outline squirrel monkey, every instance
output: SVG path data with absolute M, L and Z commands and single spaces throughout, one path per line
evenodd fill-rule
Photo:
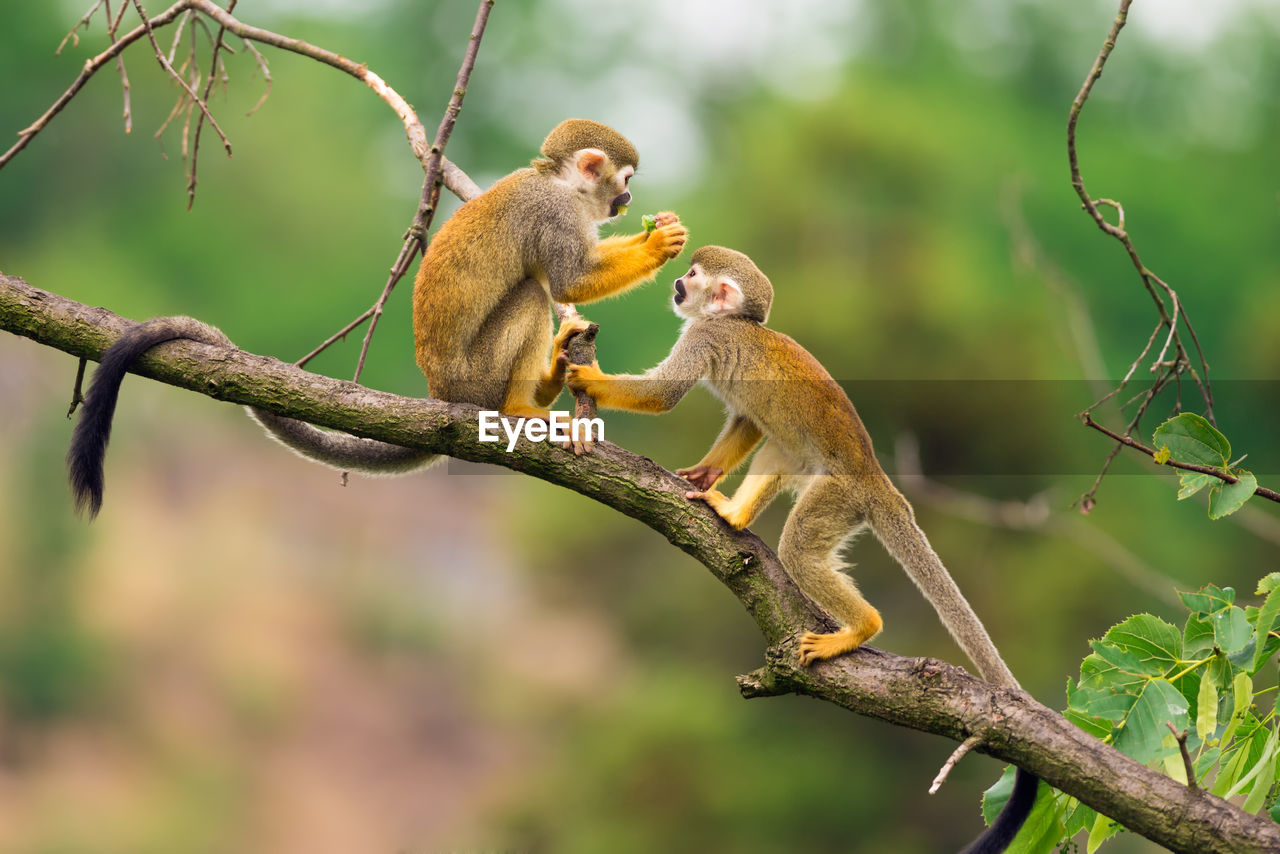
M 674 311 L 687 322 L 667 358 L 643 375 L 606 375 L 595 365 L 566 365 L 569 387 L 587 392 L 602 407 L 656 414 L 669 410 L 701 379 L 728 407 L 728 418 L 716 442 L 697 465 L 677 471 L 697 488 L 686 497 L 705 502 L 737 530 L 746 528 L 783 489 L 798 496 L 783 529 L 778 550 L 782 565 L 801 590 L 838 620 L 842 628 L 832 633 L 805 632 L 799 644 L 799 662 L 805 666 L 852 651 L 881 631 L 882 618 L 841 570 L 840 550 L 858 531 L 869 526 L 922 592 L 985 680 L 1017 689 L 1018 685 L 983 626 L 916 523 L 912 508 L 878 464 L 869 436 L 849 398 L 818 361 L 791 338 L 765 327 L 773 296 L 771 282 L 745 254 L 712 245 L 694 252 L 691 269 L 674 283 Z M 996 822 L 967 850 L 967 854 L 1003 851 L 1020 827 L 1036 796 L 1037 778 L 1019 769 L 1014 794 Z M 763 440 L 742 483 L 731 499 L 714 487 Z
M 548 419 L 547 409 L 564 386 L 564 360 L 557 358 L 569 337 L 589 325 L 582 320 L 564 323 L 553 339 L 551 302 L 589 302 L 621 292 L 652 277 L 662 265 L 682 252 L 688 232 L 673 212 L 659 213 L 652 231 L 600 239 L 596 233 L 601 223 L 624 212 L 632 197 L 627 188 L 639 162 L 633 145 L 609 125 L 582 119 L 568 119 L 550 132 L 531 166 L 516 171 L 465 204 L 443 224 L 427 248 L 414 285 L 413 310 L 417 361 L 428 380 L 429 393 L 439 400 L 470 403 L 519 417 Z M 77 424 L 67 458 L 76 507 L 98 514 L 104 485 L 103 464 L 120 383 L 132 362 L 154 345 L 180 338 L 231 346 L 222 331 L 184 316 L 155 319 L 134 327 L 104 353 Z M 249 412 L 273 437 L 302 456 L 338 469 L 389 475 L 407 473 L 435 463 L 439 455 L 334 432 L 251 407 Z
M 547 407 L 564 387 L 563 360 L 548 357 L 554 345 L 557 357 L 567 336 L 586 328 L 585 320 L 563 325 L 552 342 L 550 302 L 585 303 L 616 294 L 652 277 L 662 265 L 682 251 L 688 232 L 673 213 L 659 213 L 654 231 L 599 240 L 598 225 L 624 211 L 631 201 L 628 185 L 639 161 L 632 144 L 606 124 L 570 118 L 553 129 L 540 148 L 544 157 L 498 181 L 491 189 L 463 205 L 441 228 L 426 251 L 414 286 L 413 311 L 417 359 L 434 397 L 453 402 L 468 402 L 516 416 L 548 419 Z

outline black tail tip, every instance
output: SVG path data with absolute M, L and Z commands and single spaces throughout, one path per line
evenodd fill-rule
M 74 511 L 77 516 L 83 517 L 87 514 L 88 521 L 93 521 L 99 513 L 102 505 L 104 488 L 101 467 L 98 468 L 96 478 L 92 469 L 88 469 L 73 457 L 69 456 L 68 460 L 70 488 L 72 492 Z

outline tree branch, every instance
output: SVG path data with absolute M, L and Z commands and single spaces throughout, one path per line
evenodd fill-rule
M 1193 790 L 1124 756 L 1020 691 L 993 686 L 939 660 L 904 658 L 869 647 L 806 670 L 796 664 L 798 636 L 804 629 L 832 629 L 835 625 L 793 585 L 774 553 L 753 533 L 732 531 L 712 510 L 684 499 L 687 483 L 649 460 L 603 441 L 592 456 L 577 457 L 552 444 L 521 442 L 510 455 L 499 445 L 478 442 L 478 410 L 473 406 L 402 397 L 309 373 L 270 357 L 178 340 L 156 348 L 139 361 L 136 373 L 222 400 L 255 406 L 358 435 L 512 469 L 564 486 L 643 522 L 708 568 L 740 601 L 758 625 L 769 648 L 763 668 L 738 679 L 744 697 L 797 693 L 823 699 L 864 715 L 959 741 L 979 736 L 978 750 L 1014 763 L 1142 835 L 1180 853 L 1280 851 L 1280 824 L 1248 814 L 1202 790 Z M 79 357 L 96 359 L 133 321 L 33 288 L 19 278 L 0 275 L 0 328 Z
M 171 23 L 189 9 L 197 10 L 215 21 L 224 29 L 244 39 L 261 42 L 311 58 L 349 74 L 364 83 L 392 108 L 400 118 L 415 156 L 426 172 L 429 166 L 430 150 L 425 130 L 413 109 L 398 92 L 365 65 L 311 44 L 243 23 L 210 0 L 180 0 L 172 6 L 117 39 L 103 52 L 85 62 L 83 69 L 71 85 L 41 117 L 20 132 L 18 142 L 0 156 L 0 169 L 13 159 L 72 99 L 94 74 L 131 44 L 155 29 Z M 442 181 L 451 191 L 465 198 L 477 195 L 480 190 L 471 179 L 446 158 L 440 160 Z

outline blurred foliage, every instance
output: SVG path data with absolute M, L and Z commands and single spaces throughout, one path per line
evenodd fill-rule
M 824 850 L 951 851 L 978 831 L 978 796 L 997 771 L 992 761 L 969 758 L 935 799 L 923 792 L 951 745 L 794 698 L 740 702 L 731 676 L 758 666 L 761 640 L 746 616 L 700 566 L 630 519 L 542 483 L 453 463 L 420 478 L 335 485 L 332 475 L 279 452 L 232 408 L 135 380 L 126 383 L 109 464 L 107 510 L 91 528 L 71 519 L 59 463 L 74 359 L 5 337 L 0 389 L 0 850 L 16 852 L 462 850 L 793 851 L 798 838 Z M 1022 531 L 977 524 L 917 498 L 922 523 L 1029 691 L 1053 704 L 1093 638 L 1134 612 L 1182 618 L 1158 591 L 1249 584 L 1275 564 L 1276 512 L 1256 501 L 1219 523 L 1175 498 L 1176 477 L 1122 456 L 1087 519 L 1070 518 L 1110 446 L 1071 417 L 1095 397 L 1067 329 L 1063 281 L 1085 301 L 1109 376 L 1123 375 L 1156 321 L 1128 259 L 1082 213 L 1066 178 L 1065 113 L 1115 11 L 1111 4 L 1016 0 L 767 4 L 609 3 L 544 0 L 496 7 L 448 154 L 483 184 L 530 159 L 544 131 L 566 115 L 594 115 L 634 136 L 643 155 L 627 230 L 655 209 L 677 209 L 699 243 L 721 243 L 750 252 L 776 285 L 772 326 L 799 339 L 848 387 L 883 455 L 906 430 L 919 437 L 924 471 L 983 496 L 1017 501 L 1048 489 L 1051 524 Z M 212 103 L 235 148 L 228 160 L 210 134 L 201 143 L 199 196 L 188 214 L 178 128 L 153 141 L 175 93 L 142 45 L 127 53 L 135 130 L 122 133 L 120 81 L 108 68 L 0 175 L 0 269 L 75 299 L 138 318 L 184 312 L 220 326 L 243 348 L 293 360 L 373 302 L 417 202 L 422 176 L 394 115 L 355 80 L 294 56 L 267 50 L 275 88 L 251 118 L 263 84 L 245 50 L 230 59 L 231 83 Z M 1120 199 L 1143 258 L 1180 292 L 1214 369 L 1218 423 L 1264 485 L 1280 479 L 1274 436 L 1280 321 L 1275 142 L 1280 122 L 1280 38 L 1273 9 L 1225 4 L 1225 23 L 1200 40 L 1174 37 L 1178 12 L 1141 0 L 1079 127 L 1083 175 L 1093 195 Z M 386 1 L 365 7 L 278 1 L 237 7 L 241 18 L 365 61 L 416 105 L 430 130 L 447 100 L 475 7 Z M 5 8 L 0 53 L 0 118 L 14 132 L 39 115 L 106 40 L 99 22 L 58 57 L 52 50 L 82 9 L 27 2 Z M 962 659 L 899 569 L 868 539 L 851 549 L 860 586 L 887 617 L 880 645 L 902 654 Z M 654 285 L 584 311 L 601 325 L 600 360 L 607 370 L 640 370 L 661 358 L 677 333 L 665 270 Z M 609 438 L 674 468 L 697 460 L 718 429 L 719 405 L 697 393 L 664 419 L 610 415 Z M 407 281 L 392 296 L 362 381 L 407 395 L 426 392 L 410 351 Z M 350 376 L 360 333 L 312 363 L 322 373 Z M 775 542 L 787 508 L 777 506 L 755 528 Z M 1114 851 L 1154 850 L 1124 833 Z

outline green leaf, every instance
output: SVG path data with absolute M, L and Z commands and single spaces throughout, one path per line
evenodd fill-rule
M 1063 712 L 1064 717 L 1072 723 L 1100 740 L 1106 740 L 1110 734 L 1113 728 L 1109 721 L 1069 709 Z
M 1099 813 L 1089 834 L 1086 848 L 1087 854 L 1093 854 L 1104 841 L 1120 830 L 1120 826 L 1104 815 Z
M 642 225 L 646 233 L 652 232 L 656 227 L 656 216 L 652 215 L 644 215 L 641 220 Z
M 1151 614 L 1138 614 L 1111 628 L 1103 637 L 1101 642 L 1135 654 L 1143 665 L 1142 672 L 1163 673 L 1176 666 L 1182 655 L 1182 633 L 1173 625 Z
M 1202 617 L 1198 612 L 1189 617 L 1184 628 L 1183 647 L 1183 655 L 1190 659 L 1197 658 L 1213 650 L 1215 643 L 1215 635 L 1213 625 L 1207 617 Z
M 1278 823 L 1280 823 L 1280 800 L 1279 800 L 1270 807 L 1269 814 L 1272 819 Z
M 1068 798 L 1067 814 L 1064 820 L 1064 836 L 1073 837 L 1081 831 L 1091 827 L 1096 820 L 1098 813 L 1092 808 L 1079 802 L 1073 798 Z
M 1211 790 L 1212 794 L 1222 797 L 1229 789 L 1233 787 L 1241 775 L 1243 771 L 1248 758 L 1248 747 L 1242 747 L 1232 752 L 1229 758 L 1221 768 Z
M 1207 671 L 1201 679 L 1196 706 L 1196 732 L 1204 742 L 1211 741 L 1217 728 L 1218 706 L 1218 690 L 1214 679 Z
M 1255 594 L 1259 596 L 1268 594 L 1274 590 L 1280 588 L 1280 571 L 1272 572 L 1260 579 Z
M 1136 653 L 1095 640 L 1090 642 L 1091 647 L 1099 657 L 1116 668 L 1126 673 L 1131 674 L 1159 675 L 1164 672 L 1158 661 L 1149 658 L 1145 660 L 1140 659 Z
M 1242 650 L 1253 634 L 1244 611 L 1240 607 L 1231 606 L 1213 614 L 1211 619 L 1214 627 L 1215 645 L 1225 653 L 1229 655 Z
M 1177 497 L 1179 501 L 1193 496 L 1207 486 L 1220 480 L 1209 474 L 1184 470 L 1180 474 L 1180 487 Z
M 1167 445 L 1173 458 L 1180 462 L 1219 467 L 1226 466 L 1231 458 L 1230 445 L 1227 438 L 1202 417 L 1193 413 L 1181 413 L 1157 427 L 1153 435 L 1153 443 L 1157 450 Z
M 1062 840 L 1066 829 L 1062 822 L 1064 807 L 1054 795 L 1053 789 L 1041 781 L 1031 810 L 1013 841 L 1006 850 L 1010 854 L 1051 854 Z
M 1241 671 L 1235 675 L 1232 685 L 1233 705 L 1233 710 L 1226 729 L 1223 734 L 1221 740 L 1224 747 L 1229 744 L 1234 734 L 1245 718 L 1252 702 L 1252 680 L 1247 672 Z
M 1256 477 L 1250 472 L 1241 469 L 1232 472 L 1238 479 L 1236 483 L 1228 484 L 1224 483 L 1211 489 L 1209 495 L 1209 517 L 1214 520 L 1222 518 L 1236 511 L 1253 495 L 1257 488 Z
M 1147 763 L 1159 754 L 1163 737 L 1168 731 L 1167 723 L 1172 723 L 1175 729 L 1181 731 L 1187 727 L 1189 705 L 1185 697 L 1169 682 L 1163 679 L 1152 679 L 1147 684 L 1128 715 L 1121 723 L 1113 745 L 1122 752 L 1140 762 Z
M 1011 796 L 1016 770 L 1015 766 L 1009 765 L 1004 770 L 996 782 L 984 791 L 981 803 L 981 808 L 984 821 L 989 827 Z
M 1228 607 L 1234 603 L 1235 597 L 1235 591 L 1232 587 L 1222 588 L 1212 584 L 1207 584 L 1194 593 L 1178 591 L 1178 595 L 1183 604 L 1192 612 L 1210 614 Z
M 1280 646 L 1280 640 L 1269 634 L 1277 628 L 1277 623 L 1280 619 L 1280 590 L 1272 589 L 1260 610 L 1256 621 L 1255 632 L 1255 650 L 1251 672 L 1257 672 Z
M 1277 754 L 1275 742 L 1275 733 L 1273 732 L 1269 745 L 1269 749 L 1261 763 L 1261 767 L 1257 776 L 1252 783 L 1252 788 L 1242 807 L 1248 813 L 1255 814 L 1261 809 L 1269 792 L 1276 779 L 1276 770 Z

